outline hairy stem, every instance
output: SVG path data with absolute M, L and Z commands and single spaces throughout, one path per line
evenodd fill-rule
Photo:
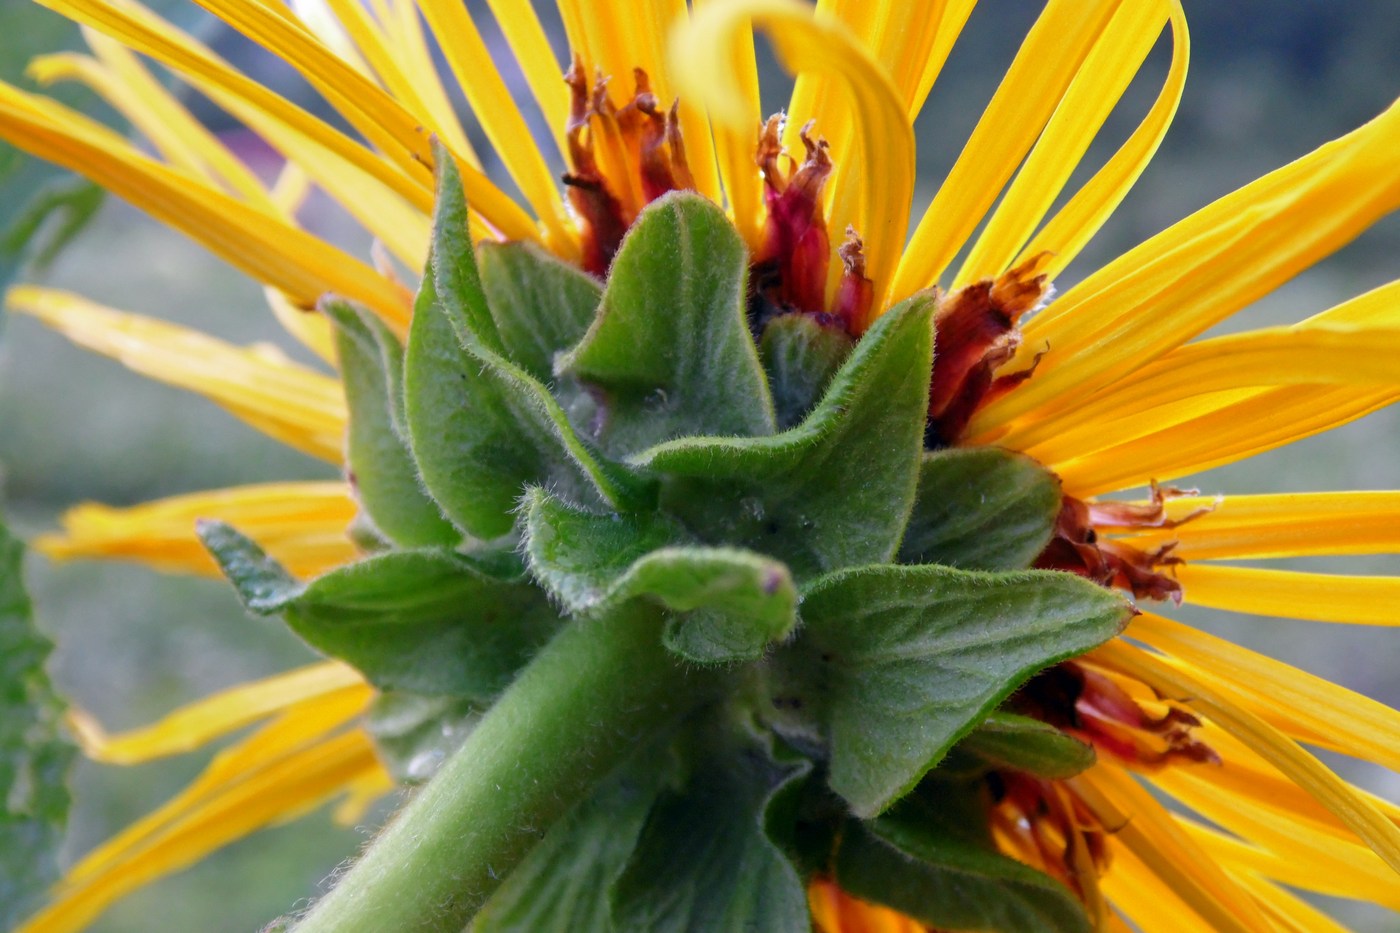
M 602 619 L 571 622 L 545 647 L 487 713 L 463 745 L 397 815 L 365 853 L 295 927 L 296 933 L 378 933 L 386 930 L 458 932 L 547 830 L 643 741 L 706 698 L 712 678 L 699 671 L 682 669 L 661 645 L 658 613 L 640 606 Z

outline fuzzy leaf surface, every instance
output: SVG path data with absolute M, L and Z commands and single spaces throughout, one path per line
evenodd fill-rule
M 791 862 L 764 832 L 763 819 L 770 798 L 793 775 L 793 770 L 772 762 L 760 749 L 745 746 L 713 749 L 702 757 L 683 789 L 663 791 L 651 811 L 629 863 L 614 889 L 613 907 L 618 930 L 645 930 L 651 933 L 725 933 L 729 931 L 760 930 L 769 933 L 806 933 L 812 928 L 804 886 Z
M 761 355 L 773 396 L 778 426 L 785 431 L 801 422 L 818 402 L 833 377 L 852 349 L 853 341 L 843 330 L 821 324 L 811 314 L 791 313 L 772 318 L 764 329 L 760 345 Z
M 772 642 L 785 638 L 796 622 L 797 593 L 792 579 L 783 563 L 742 549 L 675 544 L 684 539 L 684 531 L 657 514 L 600 516 L 569 507 L 539 490 L 532 490 L 524 502 L 526 558 L 536 579 L 569 610 L 580 613 L 602 612 L 634 598 L 649 597 L 678 615 L 669 620 L 665 636 L 668 648 L 696 662 L 721 662 L 758 657 Z
M 970 570 L 1017 570 L 1029 567 L 1049 542 L 1062 501 L 1061 484 L 1054 474 L 1022 454 L 998 448 L 950 448 L 925 454 L 921 465 L 918 492 L 898 558 L 901 564 L 942 564 Z
M 822 685 L 830 742 L 830 786 L 850 803 L 857 816 L 873 817 L 905 794 L 945 753 L 1030 675 L 1051 664 L 1087 651 L 1119 633 L 1132 612 L 1124 599 L 1079 577 L 1051 571 L 990 574 L 930 566 L 872 566 L 833 574 L 812 586 L 803 601 L 804 640 L 815 657 L 813 675 Z
M 622 456 L 672 438 L 696 435 L 748 436 L 773 434 L 775 427 L 772 398 L 748 326 L 745 310 L 749 252 L 737 231 L 714 202 L 693 193 L 675 192 L 653 202 L 641 212 L 624 239 L 612 264 L 597 316 L 579 345 L 558 360 L 559 371 L 584 381 L 603 396 L 598 440 L 608 452 Z
M 679 517 L 702 541 L 746 547 L 784 561 L 800 580 L 847 566 L 886 561 L 895 553 L 913 502 L 920 461 L 933 341 L 931 322 L 934 301 L 920 294 L 890 310 L 866 333 L 834 377 L 820 403 L 799 426 L 773 436 L 753 438 L 686 438 L 661 444 L 633 457 L 635 465 L 662 475 L 662 508 Z
M 554 357 L 580 342 L 595 317 L 604 290 L 596 279 L 529 243 L 504 243 L 484 242 L 477 247 L 478 268 L 481 285 L 506 356 L 540 382 L 549 383 L 554 377 Z
M 57 876 L 57 855 L 70 807 L 68 772 L 76 751 L 61 732 L 64 705 L 47 676 L 44 665 L 53 646 L 33 625 L 32 607 L 22 580 L 23 546 L 0 524 L 0 929 L 14 929 L 36 906 Z
M 397 543 L 406 546 L 452 545 L 461 537 L 424 490 L 403 433 L 402 394 L 403 349 L 398 341 L 378 319 L 342 301 L 331 299 L 323 303 L 324 310 L 335 326 L 337 349 L 350 417 L 347 441 L 347 464 L 356 496 L 377 529 Z
M 618 465 L 604 462 L 577 435 L 560 405 L 538 379 L 508 359 L 485 296 L 466 225 L 466 209 L 459 178 L 450 157 L 440 153 L 438 189 L 431 256 L 420 287 L 410 332 L 405 378 L 407 413 L 413 452 L 427 487 L 452 521 L 478 538 L 489 539 L 507 533 L 514 524 L 513 510 L 526 485 L 545 485 L 581 502 L 617 507 L 650 497 L 646 484 Z
M 1046 779 L 1067 779 L 1091 767 L 1097 759 L 1093 747 L 1037 719 L 999 711 L 992 714 L 959 743 L 958 749 L 974 754 L 996 766 L 1026 772 Z
M 364 726 L 373 739 L 380 759 L 397 782 L 419 784 L 431 778 L 438 768 L 468 735 L 480 714 L 480 703 L 467 698 L 448 695 L 429 695 L 390 691 L 378 694 L 364 717 Z
M 493 698 L 556 628 L 560 619 L 542 592 L 521 579 L 503 579 L 497 575 L 497 562 L 478 560 L 452 551 L 432 549 L 390 551 L 332 571 L 303 585 L 292 578 L 253 542 L 222 522 L 203 522 L 199 530 L 202 539 L 251 610 L 260 614 L 280 614 L 297 634 L 318 650 L 354 665 L 379 689 L 480 698 Z
M 1045 933 L 1089 933 L 1091 926 L 1082 908 L 1068 889 L 1050 877 L 1008 857 L 934 825 L 884 818 L 869 824 L 849 821 L 836 860 L 836 879 L 843 888 L 861 898 L 891 907 L 920 921 L 943 930 L 967 930 L 1019 933 L 1032 930 Z

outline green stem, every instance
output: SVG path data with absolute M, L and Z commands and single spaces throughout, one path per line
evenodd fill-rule
M 367 933 L 385 930 L 458 932 L 546 831 L 637 746 L 705 698 L 711 678 L 697 671 L 682 669 L 661 645 L 658 614 L 646 607 L 568 625 L 545 647 L 485 715 L 463 745 L 397 815 L 367 851 L 294 928 L 297 933 Z

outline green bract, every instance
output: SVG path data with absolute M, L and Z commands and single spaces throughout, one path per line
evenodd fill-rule
M 1122 599 L 1073 575 L 1026 569 L 1048 542 L 1061 502 L 1057 480 L 1024 457 L 997 450 L 924 452 L 924 427 L 935 348 L 935 296 L 921 293 L 884 313 L 860 341 L 798 312 L 768 319 L 758 334 L 748 312 L 748 251 L 720 209 L 697 195 L 673 192 L 647 207 L 624 239 L 604 285 L 528 245 L 471 246 L 460 182 L 443 152 L 432 247 L 405 350 L 386 326 L 343 302 L 324 304 L 336 325 L 351 414 L 348 459 L 363 510 L 390 548 L 309 582 L 295 581 L 230 527 L 210 524 L 201 534 L 254 612 L 279 614 L 314 647 L 357 666 L 384 693 L 368 723 L 399 777 L 418 781 L 451 758 L 380 843 L 398 854 L 344 882 L 393 889 L 401 875 L 448 862 L 416 924 L 454 930 L 474 916 L 477 931 L 809 929 L 803 886 L 815 871 L 943 928 L 1085 930 L 1087 921 L 1061 884 L 996 853 L 986 835 L 952 835 L 930 815 L 929 795 L 976 810 L 971 781 L 991 767 L 1064 777 L 1089 765 L 1093 752 L 1049 726 L 996 709 L 1029 675 L 1115 636 L 1130 614 Z M 459 845 L 453 832 L 420 833 L 457 799 L 502 808 Z M 328 908 L 311 914 L 308 929 L 362 929 Z

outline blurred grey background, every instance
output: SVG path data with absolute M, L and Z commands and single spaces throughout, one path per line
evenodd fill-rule
M 1194 46 L 1186 95 L 1162 150 L 1116 216 L 1058 286 L 1062 289 L 1095 266 L 1207 202 L 1371 118 L 1400 93 L 1400 1 L 1185 0 Z M 0 345 L 0 453 L 7 515 L 26 534 L 51 527 L 62 510 L 86 498 L 122 505 L 176 493 L 265 480 L 332 477 L 334 469 L 282 448 L 197 397 L 152 383 L 73 347 L 28 319 L 9 318 Z M 146 723 L 185 701 L 307 661 L 312 654 L 272 622 L 247 618 L 220 582 L 162 575 L 124 564 L 52 565 L 35 556 L 28 567 L 42 625 L 59 642 L 52 669 L 62 688 L 114 730 Z M 168 232 L 124 204 L 109 200 L 88 230 L 37 280 L 83 293 L 114 306 L 181 322 L 234 341 L 275 340 L 306 360 L 282 338 L 253 284 L 179 235 Z M 200 865 L 117 905 L 93 928 L 108 933 L 160 930 L 253 930 L 309 895 L 332 868 L 366 839 L 369 830 L 336 828 L 323 812 L 235 844 Z M 1197 477 L 1192 482 L 1211 493 L 1400 487 L 1400 411 L 1391 410 L 1285 449 Z M 964 141 L 1039 6 L 1026 0 L 987 0 L 974 14 L 918 125 L 923 204 Z M 1180 616 L 1393 704 L 1400 704 L 1394 631 L 1234 617 L 1185 609 Z M 79 765 L 68 855 L 75 858 L 169 797 L 204 765 L 209 754 L 194 754 L 128 769 Z M 1397 273 L 1400 219 L 1391 216 L 1349 247 L 1238 317 L 1227 329 L 1292 322 L 1382 283 Z M 1164 40 L 1086 162 L 1094 167 L 1130 132 L 1157 92 L 1166 64 Z M 72 31 L 55 18 L 0 30 L 0 74 L 15 81 L 27 51 L 73 42 Z M 181 5 L 168 4 L 226 54 L 291 95 L 302 94 L 288 70 L 201 21 Z M 1299 562 L 1297 567 L 1389 574 L 1400 572 L 1395 557 Z M 1400 796 L 1400 778 L 1379 769 L 1340 762 L 1350 775 L 1392 798 Z M 315 212 L 325 233 L 362 252 L 367 244 L 334 209 Z M 1396 930 L 1395 915 L 1339 906 L 1360 930 Z M 782 102 L 780 82 L 764 89 L 775 108 Z M 6 0 L 0 26 L 24 4 Z M 207 118 L 221 131 L 238 134 L 210 110 Z M 68 98 L 88 108 L 93 100 L 77 92 Z

